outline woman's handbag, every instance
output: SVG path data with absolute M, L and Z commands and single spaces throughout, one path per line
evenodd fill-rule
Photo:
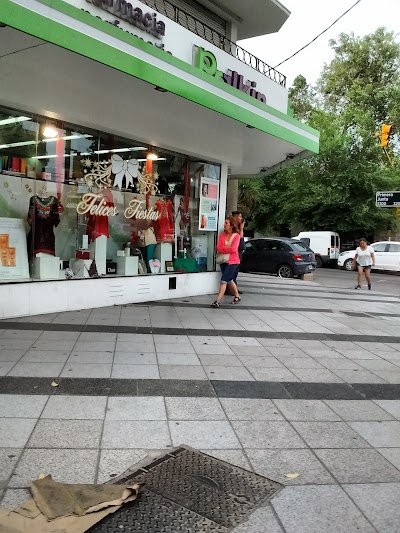
M 229 253 L 225 254 L 217 252 L 216 257 L 216 262 L 217 264 L 221 264 L 228 263 L 230 255 Z M 234 233 L 229 241 L 225 241 L 226 246 L 231 246 L 235 234 Z

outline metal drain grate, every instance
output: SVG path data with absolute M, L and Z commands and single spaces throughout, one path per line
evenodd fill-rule
M 147 465 L 119 478 L 114 482 L 123 484 L 135 481 L 145 483 L 145 491 L 138 502 L 125 506 L 115 514 L 105 518 L 102 523 L 92 528 L 90 532 L 103 533 L 120 532 L 172 533 L 181 531 L 186 533 L 227 532 L 240 523 L 254 510 L 269 499 L 283 486 L 279 483 L 188 448 L 180 447 Z

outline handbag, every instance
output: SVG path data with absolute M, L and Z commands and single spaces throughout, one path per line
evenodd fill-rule
M 216 262 L 217 264 L 221 264 L 228 263 L 230 255 L 229 253 L 225 254 L 217 252 L 216 257 Z M 235 234 L 233 234 L 230 240 L 225 242 L 226 246 L 231 246 L 233 239 Z

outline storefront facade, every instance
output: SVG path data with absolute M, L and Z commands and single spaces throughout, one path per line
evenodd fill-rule
M 318 150 L 318 133 L 290 117 L 284 77 L 250 55 L 246 56 L 228 39 L 218 40 L 208 26 L 203 38 L 178 22 L 183 13 L 189 28 L 194 18 L 176 8 L 171 17 L 172 3 L 151 1 L 131 3 L 119 0 L 3 0 L 0 13 L 0 273 L 0 318 L 174 298 L 210 293 L 217 289 L 219 276 L 215 267 L 215 241 L 225 217 L 228 174 L 245 176 Z

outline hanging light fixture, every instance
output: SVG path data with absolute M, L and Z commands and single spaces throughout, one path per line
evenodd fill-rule
M 158 155 L 154 152 L 155 151 L 149 150 L 146 157 L 147 160 L 154 161 L 158 159 Z
M 49 139 L 56 138 L 58 134 L 58 131 L 55 126 L 51 124 L 47 124 L 44 129 L 43 131 L 43 135 L 44 137 Z

